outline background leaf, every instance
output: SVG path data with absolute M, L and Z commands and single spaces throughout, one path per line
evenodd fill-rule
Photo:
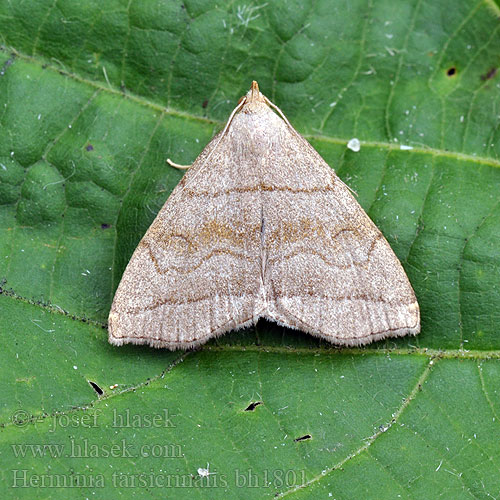
M 499 15 L 499 7 L 493 0 L 448 2 L 286 1 L 216 3 L 211 0 L 72 2 L 0 0 L 0 125 L 0 276 L 4 279 L 0 296 L 2 348 L 0 355 L 0 470 L 2 498 L 130 497 L 163 498 L 174 492 L 175 498 L 258 498 L 280 496 L 295 498 L 488 498 L 500 496 L 499 360 L 500 270 Z M 193 353 L 172 353 L 144 347 L 109 347 L 105 325 L 113 294 L 134 248 L 183 173 L 165 165 L 166 157 L 190 164 L 225 120 L 253 78 L 358 195 L 361 203 L 386 236 L 402 262 L 414 286 L 422 310 L 422 334 L 358 349 L 337 349 L 304 334 L 264 322 L 247 331 L 231 333 Z M 358 154 L 345 147 L 353 136 L 362 140 Z M 207 466 L 213 474 L 203 479 L 196 471 Z

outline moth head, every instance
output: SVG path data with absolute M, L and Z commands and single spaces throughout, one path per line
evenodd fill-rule
M 263 105 L 267 106 L 266 99 L 260 91 L 257 81 L 253 81 L 250 89 L 245 96 L 242 96 L 239 101 L 239 104 L 243 103 L 241 110 L 243 112 L 251 112 L 256 110 Z

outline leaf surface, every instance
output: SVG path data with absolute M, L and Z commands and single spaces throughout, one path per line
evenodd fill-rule
M 0 12 L 0 276 L 2 280 L 0 336 L 0 473 L 2 498 L 68 498 L 68 492 L 103 498 L 164 498 L 175 491 L 175 498 L 374 498 L 488 498 L 500 496 L 500 363 L 500 263 L 499 8 L 493 1 L 429 2 L 307 1 L 217 4 L 213 1 L 157 2 L 12 2 L 0 0 Z M 223 124 L 253 78 L 359 197 L 360 202 L 385 235 L 409 274 L 422 310 L 422 334 L 357 349 L 336 349 L 305 334 L 262 322 L 252 329 L 225 335 L 197 352 L 174 353 L 133 346 L 109 347 L 105 325 L 113 294 L 134 248 L 183 174 L 165 164 L 166 157 L 188 165 Z M 349 150 L 346 143 L 355 136 L 362 142 L 359 153 Z M 198 468 L 212 473 L 201 478 Z

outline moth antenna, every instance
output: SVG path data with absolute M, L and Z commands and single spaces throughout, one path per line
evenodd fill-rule
M 301 137 L 296 130 L 295 130 L 286 117 L 279 107 L 270 101 L 267 97 L 263 96 L 266 103 L 267 104 L 272 108 L 277 111 L 280 116 L 285 122 L 288 126 L 293 132 Z M 350 187 L 346 184 L 339 178 L 340 182 L 354 195 L 357 197 L 358 195 L 356 191 L 355 191 Z
M 183 165 L 173 162 L 169 157 L 166 161 L 167 164 L 171 166 L 180 170 L 185 170 L 190 168 L 192 166 L 190 165 Z
M 273 103 L 265 96 L 263 96 L 266 103 L 267 104 L 272 108 L 278 112 L 278 113 L 288 126 L 290 128 L 295 132 L 297 132 L 295 130 L 286 117 L 279 107 Z
M 228 119 L 224 128 L 221 134 L 221 136 L 218 142 L 214 147 L 212 151 L 217 147 L 220 141 L 227 131 L 235 115 L 243 106 L 246 102 L 246 96 L 243 96 L 243 97 L 235 108 L 232 112 Z
M 217 142 L 205 159 L 203 164 L 198 171 L 190 180 L 190 182 L 183 186 L 177 193 L 177 195 L 181 193 L 185 188 L 195 180 L 198 174 L 202 171 L 204 166 L 212 154 L 217 148 L 225 135 L 235 115 L 243 106 L 246 102 L 246 98 L 242 98 L 238 105 L 234 109 L 228 119 L 224 128 L 220 134 L 220 136 Z M 167 163 L 172 164 L 178 168 L 176 163 L 175 165 L 167 159 Z

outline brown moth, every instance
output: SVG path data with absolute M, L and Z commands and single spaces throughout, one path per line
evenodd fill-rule
M 407 276 L 385 238 L 359 205 L 347 187 L 306 140 L 292 127 L 281 111 L 260 92 L 257 83 L 253 82 L 250 90 L 240 101 L 222 131 L 211 140 L 174 190 L 134 252 L 116 292 L 109 317 L 109 342 L 116 345 L 131 343 L 176 349 L 192 348 L 226 332 L 253 324 L 262 317 L 345 346 L 361 345 L 380 339 L 418 333 L 420 329 L 419 306 Z

